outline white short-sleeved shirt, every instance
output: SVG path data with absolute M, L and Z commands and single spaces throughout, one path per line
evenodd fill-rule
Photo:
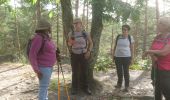
M 118 38 L 118 39 L 115 51 L 114 56 L 117 57 L 131 57 L 130 43 L 129 39 L 127 38 L 129 37 L 123 37 L 121 34 Z M 131 37 L 131 43 L 135 43 L 134 42 L 133 36 L 129 36 Z

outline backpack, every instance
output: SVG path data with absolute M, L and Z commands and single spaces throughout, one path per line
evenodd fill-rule
M 78 36 L 75 38 L 83 37 L 84 38 L 86 42 L 86 46 L 83 48 L 87 48 L 87 38 L 86 31 L 84 30 L 80 33 L 82 33 L 82 36 Z M 75 39 L 74 32 L 73 30 L 72 33 L 72 34 L 71 38 L 74 39 Z M 71 48 L 72 48 L 72 47 L 71 46 Z
M 26 48 L 26 52 L 27 58 L 29 58 L 29 54 L 32 42 L 33 38 L 30 38 L 27 43 Z M 45 42 L 44 37 L 43 35 L 39 34 L 37 35 L 40 35 L 42 38 L 42 42 L 39 52 L 42 52 L 44 47 Z
M 116 40 L 115 44 L 116 42 L 115 46 L 116 48 L 118 40 L 121 35 L 119 34 L 120 35 L 117 35 Z M 128 39 L 130 43 L 131 46 L 131 37 L 132 36 L 128 35 Z

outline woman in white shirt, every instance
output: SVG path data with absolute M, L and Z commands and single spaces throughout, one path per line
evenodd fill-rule
M 129 25 L 123 25 L 122 28 L 122 34 L 120 34 L 117 36 L 113 52 L 114 59 L 116 66 L 117 74 L 118 78 L 117 85 L 116 84 L 115 88 L 119 88 L 119 90 L 122 86 L 123 78 L 124 75 L 125 83 L 125 87 L 123 91 L 126 92 L 128 92 L 129 84 L 129 76 L 130 78 L 129 71 L 129 67 L 132 62 L 133 56 L 134 41 L 133 37 L 129 35 L 130 27 Z

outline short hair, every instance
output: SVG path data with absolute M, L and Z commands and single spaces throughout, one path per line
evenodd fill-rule
M 122 29 L 125 28 L 129 29 L 127 30 L 130 31 L 130 26 L 128 25 L 122 25 Z
M 81 23 L 82 23 L 82 22 L 81 18 L 75 18 L 73 21 L 73 23 L 79 23 L 77 22 Z

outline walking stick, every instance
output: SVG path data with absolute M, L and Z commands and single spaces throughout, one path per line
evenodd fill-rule
M 58 67 L 58 100 L 60 100 L 60 85 L 59 72 L 60 72 L 59 69 L 59 65 Z
M 64 76 L 63 70 L 61 64 L 61 63 L 60 61 L 58 65 L 61 69 L 61 70 L 64 82 L 65 91 L 67 96 L 67 100 L 70 100 L 70 97 L 68 92 L 68 88 L 67 88 Z
M 60 93 L 61 95 L 60 90 L 60 79 L 59 78 L 60 68 L 61 70 L 64 82 L 65 91 L 67 96 L 67 99 L 70 100 L 70 95 L 69 97 L 68 91 L 65 80 L 63 70 L 61 66 L 61 62 L 60 55 L 59 56 L 60 52 L 59 48 L 57 48 L 56 55 L 58 63 L 57 65 L 58 67 L 58 100 L 60 100 Z

